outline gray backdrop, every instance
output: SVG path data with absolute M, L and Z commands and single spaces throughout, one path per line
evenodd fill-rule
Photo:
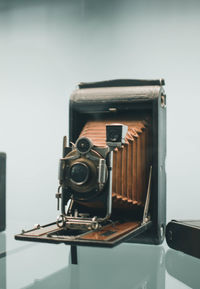
M 116 78 L 165 78 L 166 85 L 168 116 L 167 127 L 167 194 L 168 220 L 174 218 L 199 218 L 199 162 L 200 158 L 199 147 L 200 140 L 198 127 L 200 98 L 199 85 L 200 41 L 199 35 L 200 21 L 200 2 L 179 0 L 157 1 L 96 1 L 92 0 L 58 1 L 0 1 L 0 127 L 0 149 L 8 154 L 7 171 L 7 205 L 8 226 L 15 223 L 16 229 L 20 226 L 54 221 L 57 216 L 55 194 L 57 187 L 58 160 L 61 155 L 62 137 L 67 133 L 68 119 L 68 100 L 71 92 L 79 81 L 92 81 Z

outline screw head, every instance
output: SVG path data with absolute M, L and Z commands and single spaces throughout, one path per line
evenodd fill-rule
M 163 241 L 164 238 L 164 227 L 165 226 L 161 225 L 160 230 L 160 236 Z

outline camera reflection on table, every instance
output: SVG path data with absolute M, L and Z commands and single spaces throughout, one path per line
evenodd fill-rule
M 5 233 L 0 233 L 0 287 L 1 289 L 5 289 L 6 287 L 6 237 Z
M 199 289 L 200 287 L 200 259 L 198 259 L 180 252 L 171 249 L 167 251 L 166 256 L 166 269 L 169 274 L 191 288 L 195 289 Z
M 80 288 L 96 288 L 94 289 L 103 288 L 120 288 L 129 289 L 127 288 L 136 289 L 142 288 L 155 289 L 165 289 L 165 254 L 162 246 L 157 246 L 133 244 L 123 244 L 118 247 L 113 249 L 92 248 L 84 247 L 78 247 L 78 251 L 79 261 L 78 265 L 70 265 L 41 280 L 37 280 L 25 288 L 33 288 L 37 289 L 42 288 L 50 288 L 48 289 L 59 287 L 60 289 L 65 288 L 75 289 Z
M 169 249 L 166 254 L 162 246 L 145 245 L 125 243 L 115 248 L 111 249 L 104 248 L 78 247 L 78 265 L 71 265 L 71 257 L 69 254 L 69 265 L 43 278 L 39 279 L 33 271 L 33 279 L 30 279 L 27 286 L 21 287 L 25 289 L 33 288 L 38 289 L 47 288 L 49 289 L 58 287 L 60 289 L 84 289 L 113 288 L 150 289 L 165 289 L 165 267 L 169 274 L 191 288 L 195 289 L 199 289 L 200 279 L 200 260 L 177 251 Z M 5 233 L 0 233 L 0 289 L 6 289 L 6 260 L 9 256 L 6 255 L 6 237 Z M 48 272 L 48 268 L 46 268 L 45 272 Z

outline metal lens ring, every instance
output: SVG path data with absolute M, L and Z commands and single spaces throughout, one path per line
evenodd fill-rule
M 89 141 L 91 140 L 85 137 L 82 137 L 78 139 L 76 143 L 76 147 L 78 151 L 82 154 L 84 154 L 88 153 L 91 149 L 93 145 L 91 141 Z
M 65 219 L 64 215 L 61 215 L 57 217 L 56 223 L 59 228 L 63 228 L 64 227 L 66 222 L 65 223 Z
M 77 162 L 71 166 L 70 171 L 70 179 L 74 184 L 78 185 L 82 185 L 86 183 L 89 177 L 89 174 L 90 170 L 88 166 L 84 163 L 82 162 Z

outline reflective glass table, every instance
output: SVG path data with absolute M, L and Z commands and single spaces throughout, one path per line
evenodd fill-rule
M 71 264 L 70 251 L 70 247 L 65 245 L 44 244 L 27 242 L 21 242 L 14 240 L 14 235 L 17 231 L 17 224 L 10 224 L 5 232 L 0 233 L 0 289 L 9 288 L 37 288 L 82 289 L 97 288 L 113 289 L 111 288 L 139 289 L 190 288 L 200 288 L 200 260 L 186 255 L 182 253 L 169 249 L 165 243 L 161 246 L 144 245 L 125 243 L 111 249 L 107 248 L 100 248 L 78 247 L 78 265 Z

